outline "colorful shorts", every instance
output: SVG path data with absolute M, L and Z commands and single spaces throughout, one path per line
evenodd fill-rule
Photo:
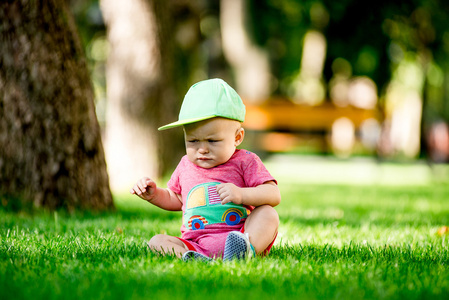
M 189 250 L 195 251 L 210 257 L 221 258 L 223 257 L 225 242 L 228 235 L 231 231 L 237 231 L 244 232 L 244 224 L 242 224 L 241 228 L 230 228 L 229 230 L 217 232 L 204 232 L 203 234 L 195 236 L 196 237 L 190 239 L 177 238 L 180 240 L 186 245 Z M 263 255 L 267 255 L 270 251 L 275 241 L 276 237 L 275 237 L 268 247 L 264 250 Z

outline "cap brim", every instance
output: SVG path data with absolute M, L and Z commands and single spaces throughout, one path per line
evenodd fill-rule
M 196 118 L 181 120 L 165 125 L 158 128 L 159 132 L 160 131 L 177 127 L 201 121 L 212 118 L 217 117 L 214 115 L 210 116 L 208 116 Z

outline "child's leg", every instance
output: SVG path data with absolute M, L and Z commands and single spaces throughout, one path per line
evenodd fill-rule
M 254 209 L 248 217 L 246 221 L 244 226 L 245 232 L 249 234 L 250 243 L 253 245 L 257 254 L 262 253 L 274 240 L 277 234 L 279 223 L 279 218 L 278 214 L 274 208 L 268 205 L 262 205 Z
M 179 239 L 175 237 L 163 234 L 159 234 L 152 237 L 148 243 L 149 248 L 154 251 L 158 252 L 162 254 L 174 254 L 180 258 L 188 249 L 186 245 Z

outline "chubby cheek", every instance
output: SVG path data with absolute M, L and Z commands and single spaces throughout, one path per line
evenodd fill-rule
M 221 163 L 224 163 L 229 160 L 234 153 L 235 152 L 235 148 L 229 148 L 225 149 L 221 149 L 220 151 L 215 152 L 216 156 L 215 158 Z
M 196 150 L 188 147 L 187 149 L 186 147 L 186 153 L 189 159 L 191 160 L 195 158 L 196 154 Z
M 236 150 L 236 147 L 232 144 L 228 145 L 225 150 L 224 148 L 223 150 L 223 154 L 229 157 L 229 158 L 233 155 Z

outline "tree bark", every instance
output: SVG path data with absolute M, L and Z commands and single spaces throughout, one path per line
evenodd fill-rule
M 97 210 L 113 208 L 113 203 L 109 185 L 99 127 L 95 112 L 92 87 L 84 55 L 72 16 L 63 0 L 35 1 L 19 0 L 21 1 L 2 1 L 0 6 L 0 195 L 3 206 L 20 206 L 19 200 L 24 204 L 31 203 L 35 206 L 53 209 L 64 208 L 71 210 L 76 208 Z
M 110 48 L 107 65 L 107 107 L 105 147 L 112 189 L 118 191 L 128 190 L 142 175 L 157 178 L 178 163 L 182 147 L 182 132 L 177 129 L 159 133 L 157 127 L 176 120 L 182 98 L 176 94 L 176 85 L 173 48 L 174 43 L 173 20 L 170 16 L 170 1 L 128 0 L 101 0 L 101 7 L 106 25 Z M 182 74 L 177 75 L 182 78 Z

